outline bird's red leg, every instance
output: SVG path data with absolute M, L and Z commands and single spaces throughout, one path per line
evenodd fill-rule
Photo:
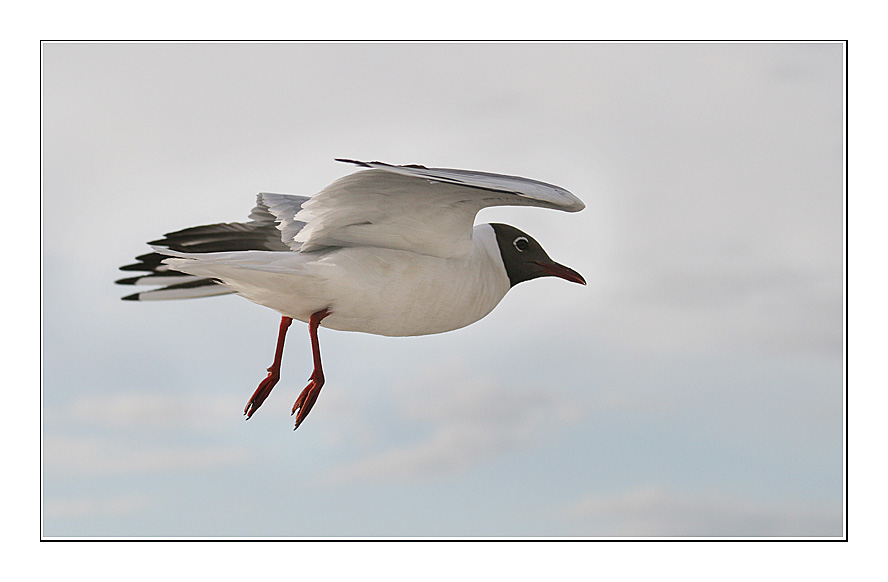
M 268 375 L 260 384 L 245 407 L 244 412 L 248 420 L 252 415 L 262 404 L 277 383 L 280 377 L 280 369 L 283 350 L 287 330 L 293 319 L 284 315 L 281 320 L 274 361 L 272 365 L 267 369 Z
M 314 368 L 308 384 L 297 399 L 290 414 L 298 413 L 296 417 L 294 430 L 298 428 L 302 422 L 306 418 L 317 399 L 325 380 L 323 374 L 319 344 L 317 332 L 320 321 L 332 313 L 326 308 L 311 315 L 309 323 L 309 329 L 313 355 Z

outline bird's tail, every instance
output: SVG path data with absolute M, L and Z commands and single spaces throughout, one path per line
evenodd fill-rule
M 117 280 L 116 284 L 129 285 L 161 285 L 157 288 L 125 296 L 123 300 L 157 300 L 193 298 L 229 294 L 235 291 L 221 283 L 219 279 L 205 273 L 188 274 L 165 263 L 170 256 L 206 257 L 210 254 L 244 251 L 266 251 L 291 253 L 294 249 L 282 239 L 282 231 L 294 231 L 287 235 L 289 240 L 304 224 L 291 219 L 308 198 L 303 196 L 262 193 L 257 198 L 257 204 L 252 211 L 248 223 L 222 223 L 188 228 L 167 234 L 161 239 L 147 243 L 155 247 L 156 251 L 136 257 L 137 263 L 124 266 L 120 270 L 141 272 L 141 275 Z
M 173 269 L 162 262 L 169 257 L 157 252 L 153 252 L 136 257 L 137 263 L 124 266 L 119 269 L 126 271 L 140 271 L 140 275 L 117 280 L 116 284 L 127 285 L 160 285 L 160 287 L 135 293 L 122 297 L 123 300 L 163 300 L 206 297 L 233 293 L 234 292 L 214 278 L 193 276 Z

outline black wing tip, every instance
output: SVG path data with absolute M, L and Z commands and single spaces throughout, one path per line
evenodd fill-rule
M 378 162 L 365 162 L 351 159 L 343 158 L 335 158 L 335 161 L 357 165 L 363 167 L 372 167 L 371 164 L 374 163 L 380 163 Z
M 115 281 L 115 284 L 126 285 L 136 285 L 138 280 L 143 277 L 132 277 L 120 279 Z
M 148 253 L 136 257 L 135 260 L 140 261 L 137 263 L 131 264 L 119 267 L 119 270 L 124 271 L 143 271 L 152 272 L 156 270 L 167 257 L 158 253 Z
M 136 301 L 140 300 L 140 293 L 136 293 L 126 296 L 122 297 L 121 300 L 128 301 Z
M 335 161 L 354 164 L 363 167 L 371 168 L 375 165 L 387 166 L 388 167 L 399 168 L 428 169 L 426 166 L 418 164 L 412 164 L 394 165 L 379 161 L 364 162 L 357 160 L 342 158 L 336 158 Z

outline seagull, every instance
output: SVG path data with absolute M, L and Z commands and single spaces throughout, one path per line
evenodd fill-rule
M 258 410 L 279 380 L 286 333 L 294 319 L 308 324 L 313 358 L 313 373 L 291 410 L 297 429 L 312 409 L 325 382 L 318 337 L 318 327 L 388 336 L 416 336 L 441 333 L 465 327 L 488 315 L 514 285 L 547 275 L 586 285 L 584 278 L 577 272 L 552 260 L 534 238 L 512 226 L 497 223 L 473 225 L 475 216 L 482 208 L 494 206 L 534 206 L 576 213 L 584 208 L 583 202 L 563 188 L 535 180 L 486 172 L 336 159 L 363 168 L 337 180 L 312 197 L 261 192 L 247 222 L 224 223 L 185 228 L 148 243 L 154 252 L 135 257 L 138 262 L 120 268 L 144 274 L 115 281 L 124 285 L 161 285 L 154 289 L 125 296 L 124 300 L 144 301 L 204 297 L 235 293 L 280 313 L 281 318 L 273 364 L 243 409 L 247 420 Z

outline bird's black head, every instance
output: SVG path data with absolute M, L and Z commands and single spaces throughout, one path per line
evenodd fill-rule
M 550 259 L 539 243 L 530 236 L 515 227 L 503 224 L 492 223 L 504 265 L 512 286 L 524 281 L 546 276 L 554 276 L 585 285 L 585 280 L 579 273 Z

